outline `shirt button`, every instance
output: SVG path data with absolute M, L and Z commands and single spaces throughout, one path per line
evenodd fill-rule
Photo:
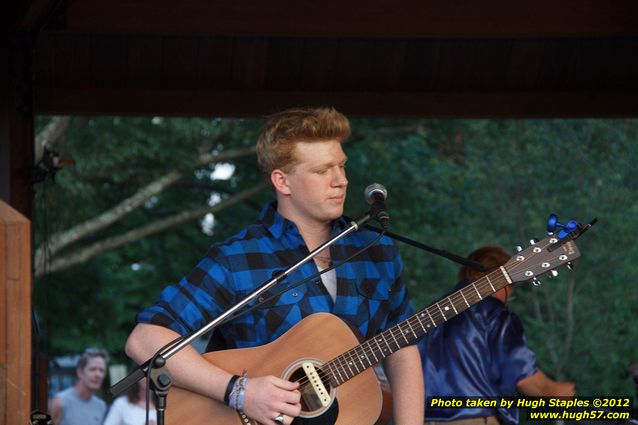
M 298 295 L 298 291 L 297 293 L 296 291 L 292 293 L 293 298 L 294 297 L 297 297 Z

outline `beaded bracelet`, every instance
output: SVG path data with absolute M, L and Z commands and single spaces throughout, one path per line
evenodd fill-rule
M 229 407 L 239 411 L 243 410 L 244 399 L 246 387 L 248 379 L 244 375 L 236 381 L 233 389 L 229 397 Z
M 224 397 L 224 404 L 229 405 L 230 400 L 230 396 L 233 389 L 237 380 L 240 378 L 238 375 L 233 375 L 229 381 L 229 382 L 226 389 Z

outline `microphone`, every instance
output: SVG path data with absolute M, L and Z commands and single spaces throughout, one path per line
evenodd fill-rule
M 374 183 L 365 188 L 364 195 L 367 203 L 371 204 L 370 215 L 381 224 L 384 229 L 388 227 L 388 222 L 390 217 L 387 211 L 387 207 L 385 201 L 387 197 L 387 190 L 382 184 Z

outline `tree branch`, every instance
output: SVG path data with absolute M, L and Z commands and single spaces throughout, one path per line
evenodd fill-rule
M 157 234 L 170 228 L 202 216 L 208 213 L 217 213 L 233 205 L 243 202 L 260 193 L 267 187 L 266 183 L 262 182 L 227 199 L 213 206 L 206 206 L 178 213 L 132 230 L 117 236 L 107 238 L 77 250 L 77 251 L 53 260 L 48 267 L 37 268 L 35 272 L 36 277 L 65 269 L 71 266 L 83 263 L 95 256 L 137 240 Z
M 71 119 L 69 116 L 57 116 L 52 118 L 50 122 L 35 136 L 35 162 L 36 164 L 42 159 L 45 147 L 53 145 L 61 136 L 66 130 Z
M 64 248 L 120 220 L 144 204 L 147 200 L 161 192 L 185 176 L 183 171 L 171 171 L 143 187 L 134 194 L 117 205 L 101 214 L 71 228 L 53 235 L 36 250 L 34 260 L 36 270 L 44 269 L 46 257 L 51 257 Z M 254 147 L 229 150 L 215 154 L 203 154 L 198 157 L 193 168 L 212 163 L 230 160 L 249 155 L 254 153 Z

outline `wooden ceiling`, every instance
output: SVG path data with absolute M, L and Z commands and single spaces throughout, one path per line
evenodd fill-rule
M 288 0 L 227 2 L 184 0 L 179 2 L 139 0 L 37 0 L 23 2 L 19 30 L 34 35 L 33 66 L 35 111 L 41 114 L 249 115 L 267 113 L 293 105 L 331 104 L 350 114 L 382 116 L 479 117 L 540 117 L 637 116 L 638 108 L 638 2 L 632 0 L 530 1 L 411 0 L 381 1 Z

